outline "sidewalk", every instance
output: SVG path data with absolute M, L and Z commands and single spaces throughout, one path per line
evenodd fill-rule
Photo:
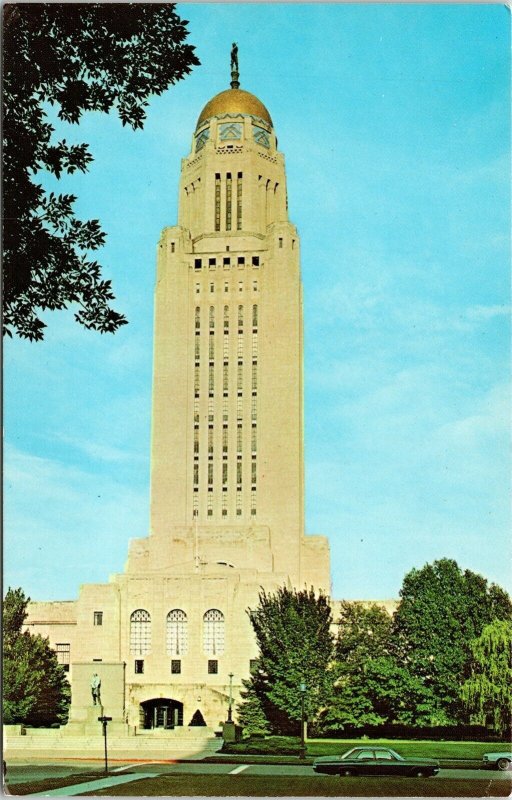
M 58 788 L 35 793 L 23 796 L 30 797 L 42 797 L 65 796 L 70 796 L 89 793 L 88 792 L 143 779 L 158 777 L 158 773 L 132 773 L 128 775 L 122 775 L 112 776 L 85 782 L 78 784 L 65 786 Z

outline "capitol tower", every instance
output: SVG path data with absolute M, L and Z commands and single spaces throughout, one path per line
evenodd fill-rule
M 83 585 L 77 601 L 30 604 L 29 629 L 47 636 L 68 669 L 73 691 L 69 729 L 84 733 L 97 720 L 90 707 L 90 679 L 95 671 L 102 680 L 102 705 L 124 736 L 138 729 L 180 729 L 198 713 L 210 728 L 226 719 L 230 690 L 235 700 L 258 652 L 246 610 L 257 605 L 260 588 L 272 591 L 282 586 L 330 591 L 329 548 L 325 537 L 304 535 L 303 326 L 299 235 L 288 217 L 285 163 L 268 109 L 256 96 L 240 88 L 236 48 L 232 51 L 231 86 L 213 97 L 200 112 L 188 155 L 182 160 L 177 224 L 164 229 L 157 247 L 151 459 L 151 519 L 149 536 L 131 541 L 125 573 L 112 576 L 108 584 Z

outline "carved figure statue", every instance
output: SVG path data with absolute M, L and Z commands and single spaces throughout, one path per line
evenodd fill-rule
M 94 673 L 91 680 L 91 690 L 93 702 L 94 705 L 101 704 L 101 698 L 100 694 L 101 688 L 101 680 L 97 674 L 98 673 Z
M 231 55 L 231 70 L 234 71 L 238 71 L 238 48 L 236 43 L 235 42 L 232 44 Z

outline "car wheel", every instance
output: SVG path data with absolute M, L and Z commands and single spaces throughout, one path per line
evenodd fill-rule
M 510 767 L 510 760 L 506 758 L 499 758 L 496 763 L 498 770 L 503 771 L 507 771 Z
M 428 777 L 429 777 L 429 773 L 426 770 L 422 769 L 417 769 L 414 773 L 415 776 L 419 778 Z
M 343 777 L 348 777 L 353 776 L 356 774 L 354 770 L 349 768 L 345 768 L 340 771 L 340 776 Z

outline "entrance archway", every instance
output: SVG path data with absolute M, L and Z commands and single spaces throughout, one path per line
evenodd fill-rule
M 183 725 L 183 703 L 177 701 L 170 698 L 155 698 L 146 701 L 140 704 L 141 714 L 141 726 L 146 729 L 160 728 L 169 729 Z

